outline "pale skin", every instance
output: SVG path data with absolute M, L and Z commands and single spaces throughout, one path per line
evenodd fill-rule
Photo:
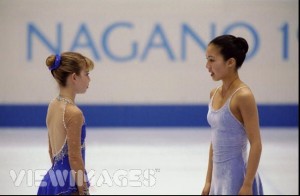
M 66 135 L 59 138 L 67 138 L 67 142 L 69 151 L 69 160 L 71 168 L 75 172 L 73 173 L 78 189 L 78 193 L 74 193 L 77 195 L 81 195 L 84 194 L 84 190 L 87 188 L 87 184 L 83 181 L 83 172 L 85 171 L 84 166 L 84 162 L 81 155 L 81 128 L 84 122 L 84 119 L 81 111 L 76 105 L 68 104 L 66 111 L 66 115 L 71 116 L 66 123 L 68 126 Z M 70 74 L 67 78 L 67 82 L 65 87 L 59 86 L 59 92 L 60 96 L 69 99 L 75 104 L 75 100 L 76 94 L 80 94 L 85 93 L 89 85 L 90 79 L 88 71 L 82 70 L 78 76 L 74 73 Z M 49 137 L 49 155 L 53 164 L 53 153 L 53 149 L 59 149 L 55 146 L 50 146 L 50 139 Z
M 66 97 L 70 99 L 71 99 L 74 103 L 76 94 L 81 94 L 85 93 L 89 85 L 90 80 L 89 73 L 88 71 L 84 70 L 82 70 L 79 75 L 77 75 L 74 73 L 70 74 L 67 79 L 67 83 L 66 87 L 61 87 L 60 85 L 60 94 L 62 97 Z
M 250 144 L 250 148 L 246 172 L 243 184 L 238 194 L 241 195 L 252 195 L 252 186 L 258 167 L 262 150 L 262 146 L 260 133 L 258 111 L 254 96 L 249 88 L 242 88 L 233 96 L 230 105 L 230 109 L 233 114 L 243 125 Z M 236 59 L 231 58 L 225 61 L 218 47 L 212 44 L 207 47 L 206 56 L 207 60 L 206 67 L 211 75 L 212 79 L 215 81 L 222 81 L 222 87 L 217 91 L 212 104 L 214 109 L 216 110 L 222 107 L 233 92 L 238 88 L 247 85 L 240 80 L 236 67 Z M 213 152 L 212 144 L 210 144 L 208 166 L 205 184 L 201 195 L 208 195 L 210 190 L 213 166 L 212 158 Z M 213 89 L 210 94 L 211 99 L 216 89 Z

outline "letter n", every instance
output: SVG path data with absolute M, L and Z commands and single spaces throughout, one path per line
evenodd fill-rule
M 27 60 L 32 60 L 33 56 L 33 48 L 34 44 L 33 43 L 34 37 L 35 37 L 53 54 L 62 52 L 61 51 L 62 43 L 61 36 L 62 28 L 60 23 L 56 25 L 56 45 L 51 43 L 46 37 L 37 27 L 37 26 L 32 23 L 29 23 L 27 26 Z

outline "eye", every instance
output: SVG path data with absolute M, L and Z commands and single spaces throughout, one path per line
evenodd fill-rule
M 207 61 L 212 62 L 216 61 L 212 58 L 210 57 L 209 57 L 208 56 Z

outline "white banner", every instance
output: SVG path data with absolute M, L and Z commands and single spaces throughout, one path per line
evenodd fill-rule
M 0 104 L 16 103 L 23 104 L 44 104 L 57 95 L 58 89 L 56 84 L 45 64 L 45 59 L 51 54 L 70 50 L 82 53 L 95 61 L 95 68 L 90 74 L 92 80 L 86 95 L 77 97 L 80 103 L 97 104 L 203 104 L 208 102 L 210 89 L 221 84 L 213 81 L 205 67 L 206 62 L 205 51 L 207 45 L 211 39 L 218 35 L 225 34 L 231 34 L 246 38 L 250 46 L 247 59 L 240 70 L 241 79 L 251 87 L 258 103 L 298 103 L 299 86 L 299 19 L 299 4 L 297 0 L 240 0 L 200 0 L 92 0 L 42 0 L 0 0 L 0 22 L 1 26 L 0 47 L 1 70 L 0 75 Z

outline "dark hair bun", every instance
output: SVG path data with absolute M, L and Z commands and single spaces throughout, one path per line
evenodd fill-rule
M 237 42 L 241 48 L 242 51 L 246 54 L 248 51 L 249 47 L 247 42 L 244 38 L 240 37 L 237 37 Z

